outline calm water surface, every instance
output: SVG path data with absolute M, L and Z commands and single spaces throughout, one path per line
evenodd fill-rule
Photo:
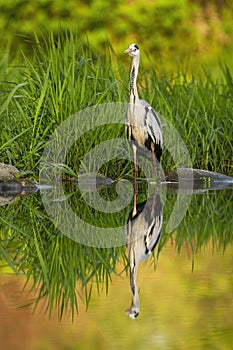
M 124 311 L 131 305 L 130 271 L 127 248 L 123 246 L 110 249 L 100 249 L 82 246 L 61 234 L 54 228 L 45 212 L 38 193 L 1 207 L 1 247 L 0 294 L 1 308 L 0 319 L 1 349 L 181 349 L 232 349 L 233 345 L 233 277 L 233 230 L 232 207 L 233 197 L 232 188 L 218 191 L 210 191 L 200 194 L 193 195 L 186 215 L 178 227 L 171 232 L 166 232 L 166 225 L 177 194 L 169 193 L 165 203 L 161 194 L 163 226 L 161 236 L 153 254 L 140 263 L 136 278 L 140 301 L 140 315 L 135 319 L 129 318 Z M 82 208 L 82 214 L 85 218 L 85 208 L 74 190 L 75 195 L 70 199 L 70 204 L 77 208 Z M 127 222 L 132 208 L 132 202 L 128 208 L 114 219 L 117 227 L 118 220 Z M 72 322 L 72 307 L 75 303 L 73 295 L 75 286 L 77 291 L 78 312 L 74 309 Z M 138 201 L 143 203 L 143 195 L 139 193 Z M 158 198 L 150 206 L 158 205 Z M 94 223 L 96 213 L 92 212 L 94 216 L 90 219 Z M 23 287 L 28 277 L 28 283 L 23 291 Z M 103 191 L 102 196 L 106 198 L 107 194 Z M 64 310 L 60 320 L 58 316 Z

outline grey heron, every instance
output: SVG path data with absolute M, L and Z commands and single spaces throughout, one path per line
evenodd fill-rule
M 163 220 L 163 207 L 160 199 L 160 195 L 156 194 L 151 198 L 144 202 L 137 205 L 136 208 L 136 215 L 133 210 L 129 216 L 127 227 L 127 235 L 126 240 L 127 244 L 130 272 L 130 285 L 132 296 L 131 306 L 126 310 L 126 314 L 131 318 L 135 318 L 139 315 L 140 309 L 140 302 L 137 284 L 136 280 L 139 262 L 147 259 L 154 250 L 160 240 Z
M 159 163 L 162 153 L 163 139 L 160 120 L 158 115 L 146 100 L 139 99 L 137 88 L 137 78 L 140 60 L 140 52 L 139 47 L 135 44 L 130 44 L 128 48 L 124 52 L 128 54 L 132 57 L 132 66 L 130 76 L 130 102 L 127 115 L 126 128 L 126 133 L 128 140 L 132 142 L 132 145 L 134 157 L 134 176 L 136 179 L 136 153 L 142 151 L 146 155 L 148 151 L 152 152 L 152 156 L 155 172 L 156 174 L 156 158 Z

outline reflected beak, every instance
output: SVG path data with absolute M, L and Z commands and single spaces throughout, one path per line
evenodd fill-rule
M 126 312 L 125 313 L 128 315 L 130 315 L 131 311 L 132 310 L 128 309 L 124 311 Z

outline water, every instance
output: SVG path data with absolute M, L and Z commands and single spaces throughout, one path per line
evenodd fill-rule
M 1 252 L 0 297 L 1 305 L 0 324 L 2 349 L 144 349 L 231 349 L 233 345 L 233 320 L 232 316 L 233 298 L 232 290 L 233 236 L 232 204 L 233 198 L 232 186 L 221 190 L 205 189 L 189 197 L 187 191 L 180 194 L 190 199 L 187 212 L 181 222 L 171 232 L 167 232 L 167 225 L 178 197 L 177 191 L 138 184 L 136 226 L 138 228 L 142 213 L 149 215 L 148 223 L 157 214 L 163 221 L 162 230 L 154 252 L 139 263 L 138 272 L 133 277 L 129 265 L 127 247 L 121 245 L 107 249 L 80 245 L 72 240 L 55 227 L 54 220 L 49 217 L 41 200 L 41 193 L 37 192 L 27 197 L 23 197 L 1 207 Z M 59 203 L 63 206 L 65 201 L 84 221 L 107 228 L 125 224 L 132 215 L 132 200 L 123 211 L 109 213 L 98 213 L 86 204 L 87 197 L 80 195 L 77 185 L 62 187 L 66 197 L 59 197 Z M 140 313 L 136 319 L 129 318 L 124 311 L 130 307 L 132 300 L 132 292 L 130 286 L 130 275 L 135 279 L 140 301 Z M 89 201 L 105 199 L 112 202 L 117 198 L 115 185 L 87 193 Z M 45 189 L 50 199 L 55 197 L 52 189 Z M 148 194 L 151 200 L 142 206 Z M 154 235 L 158 238 L 159 224 Z M 28 282 L 23 292 L 23 287 L 28 278 Z M 74 308 L 77 301 L 78 311 Z

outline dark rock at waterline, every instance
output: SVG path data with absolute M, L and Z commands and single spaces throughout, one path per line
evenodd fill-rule
M 19 174 L 20 174 L 18 169 L 17 168 L 13 166 L 8 164 L 0 163 L 0 180 L 4 179 L 6 180 L 15 179 L 18 173 Z
M 165 180 L 167 183 L 167 188 L 172 192 L 185 194 L 200 193 L 205 192 L 208 190 L 217 190 L 227 188 L 232 188 L 233 178 L 219 173 L 200 169 L 186 168 L 179 168 L 166 175 Z
M 31 180 L 22 178 L 18 179 L 1 179 L 0 177 L 0 196 L 15 195 L 17 195 L 23 192 L 32 192 L 36 187 L 35 185 Z
M 87 173 L 85 174 L 80 174 L 78 178 L 79 179 L 72 179 L 70 182 L 77 186 L 84 192 L 95 192 L 103 188 L 105 188 L 111 186 L 115 181 L 110 178 L 98 173 Z
M 17 168 L 11 165 L 0 163 L 0 206 L 10 203 L 11 203 L 15 200 L 17 196 L 25 196 L 35 191 L 36 190 L 36 186 L 31 180 L 20 177 L 20 173 Z
M 222 174 L 220 173 L 199 169 L 187 168 L 179 168 L 175 170 L 166 175 L 165 179 L 169 182 L 174 182 L 187 181 L 191 180 L 195 182 L 228 182 L 232 183 L 233 182 L 233 178 Z

